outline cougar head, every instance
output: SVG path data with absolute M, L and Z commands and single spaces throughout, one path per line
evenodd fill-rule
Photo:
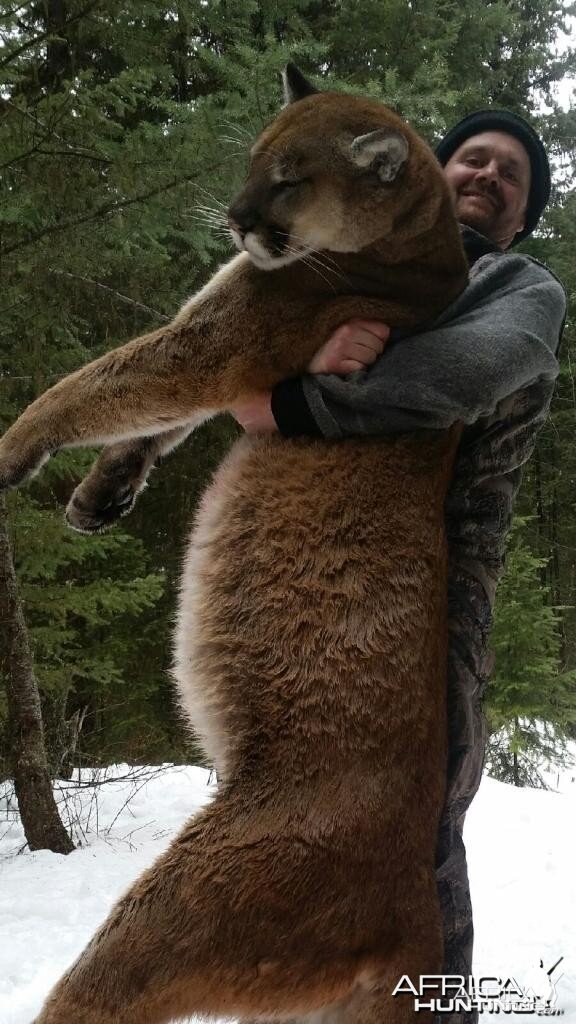
M 251 165 L 245 185 L 228 210 L 228 223 L 236 248 L 247 252 L 258 267 L 268 270 L 278 268 L 320 250 L 345 253 L 358 252 L 381 239 L 392 244 L 430 226 L 447 191 L 440 168 L 428 147 L 396 114 L 377 101 L 331 92 L 318 92 L 292 64 L 283 73 L 286 105 L 278 117 L 262 132 L 251 151 Z

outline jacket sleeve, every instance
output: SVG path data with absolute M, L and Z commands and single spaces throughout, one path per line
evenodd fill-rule
M 307 375 L 280 383 L 273 392 L 272 409 L 281 432 L 289 438 L 303 434 L 335 439 L 351 436 L 388 434 L 419 429 L 445 429 L 459 420 L 467 424 L 492 413 L 502 399 L 540 379 L 552 380 L 559 374 L 556 353 L 565 316 L 566 300 L 562 285 L 545 267 L 524 255 L 508 255 L 485 258 L 476 265 L 468 288 L 426 332 L 390 342 L 374 366 L 343 378 L 333 375 Z

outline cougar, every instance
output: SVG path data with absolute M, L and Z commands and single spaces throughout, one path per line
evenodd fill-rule
M 120 899 L 94 938 L 49 996 L 36 1024 L 157 1024 L 194 1015 L 297 1024 L 402 1024 L 415 1019 L 411 997 L 392 994 L 401 976 L 440 973 L 443 954 L 434 865 L 435 843 L 445 786 L 446 739 L 447 563 L 443 507 L 458 435 L 450 431 L 336 442 L 263 436 L 244 437 L 234 445 L 200 504 L 182 575 L 174 671 L 181 702 L 219 775 L 218 796 L 189 822 L 167 850 Z M 62 446 L 109 444 L 70 501 L 68 519 L 78 529 L 99 530 L 131 504 L 154 461 L 203 419 L 302 371 L 338 325 L 351 318 L 377 318 L 408 333 L 429 324 L 464 288 L 468 271 L 447 185 L 431 150 L 396 114 L 375 100 L 315 90 L 292 65 L 285 72 L 286 105 L 255 142 L 246 184 L 229 209 L 231 233 L 239 251 L 168 324 L 110 352 L 62 380 L 29 406 L 0 442 L 0 486 L 17 485 Z M 320 274 L 308 255 L 321 251 L 332 271 Z

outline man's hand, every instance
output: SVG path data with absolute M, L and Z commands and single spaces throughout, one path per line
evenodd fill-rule
M 313 374 L 330 373 L 342 376 L 370 365 L 380 356 L 390 335 L 390 328 L 380 321 L 362 320 L 357 319 L 341 324 L 314 356 L 307 368 L 307 372 Z M 256 396 L 248 402 L 240 403 L 229 410 L 247 433 L 269 433 L 277 430 L 277 425 L 271 410 L 271 391 Z
M 390 328 L 380 321 L 362 320 L 349 320 L 338 327 L 328 340 L 317 352 L 306 369 L 312 374 L 329 373 L 343 376 L 371 365 L 382 353 L 390 334 Z

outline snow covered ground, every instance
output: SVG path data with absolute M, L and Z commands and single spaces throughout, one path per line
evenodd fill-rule
M 24 838 L 14 807 L 0 806 L 0 1024 L 30 1024 L 53 982 L 79 953 L 116 898 L 139 873 L 165 848 L 176 829 L 215 792 L 207 771 L 200 768 L 139 769 L 135 780 L 122 779 L 128 770 L 121 765 L 107 774 L 110 780 L 100 786 L 60 790 L 59 799 L 66 799 L 68 812 L 77 821 L 75 838 L 86 844 L 67 858 L 46 852 L 23 852 Z M 548 780 L 557 791 L 518 790 L 485 777 L 467 821 L 466 836 L 476 923 L 475 976 L 513 977 L 521 984 L 542 962 L 548 969 L 563 955 L 564 959 L 554 976 L 557 981 L 557 1009 L 562 1009 L 565 1024 L 576 1024 L 576 767 Z M 511 1015 L 508 1019 L 535 1021 L 536 1014 Z M 493 1018 L 483 1013 L 485 1023 Z

